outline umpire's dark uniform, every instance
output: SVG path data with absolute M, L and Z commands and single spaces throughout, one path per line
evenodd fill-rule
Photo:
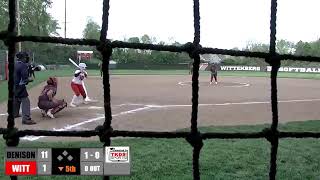
M 14 90 L 15 98 L 15 109 L 14 107 L 15 113 L 15 117 L 19 117 L 20 105 L 22 105 L 22 124 L 26 124 L 30 125 L 33 124 L 37 124 L 31 119 L 30 106 L 30 101 L 28 97 L 29 96 L 27 91 L 26 86 L 29 82 L 29 71 L 28 67 L 29 57 L 27 53 L 23 52 L 19 52 L 16 56 L 17 56 L 17 60 L 15 64 L 15 92 Z

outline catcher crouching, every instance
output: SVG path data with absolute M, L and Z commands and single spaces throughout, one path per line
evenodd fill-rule
M 47 116 L 51 118 L 55 118 L 54 115 L 59 112 L 66 107 L 67 107 L 67 103 L 63 100 L 65 99 L 59 100 L 55 98 L 57 91 L 57 78 L 53 77 L 51 77 L 47 80 L 47 84 L 42 91 L 41 94 L 38 99 L 38 106 L 41 110 L 42 115 L 43 117 Z

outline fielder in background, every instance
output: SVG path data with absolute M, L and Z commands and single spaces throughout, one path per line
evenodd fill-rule
M 41 94 L 38 99 L 38 106 L 41 110 L 41 112 L 43 117 L 47 116 L 51 118 L 55 118 L 54 115 L 59 112 L 66 107 L 67 107 L 67 103 L 63 100 L 65 99 L 59 100 L 55 98 L 57 91 L 57 87 L 58 83 L 57 78 L 53 77 L 51 77 L 47 80 L 47 84 L 42 91 Z
M 217 84 L 218 83 L 217 78 L 217 73 L 219 66 L 218 68 L 218 64 L 214 63 L 210 65 L 211 78 L 210 79 L 210 83 L 211 85 L 213 81 L 213 77 L 215 80 L 215 84 Z
M 103 77 L 103 71 L 102 62 L 99 62 L 98 66 L 100 71 L 100 76 Z
M 88 75 L 86 71 L 85 71 L 87 66 L 86 65 L 85 63 L 80 63 L 79 65 L 79 69 L 75 71 L 74 76 L 71 83 L 71 87 L 74 93 L 72 100 L 70 104 L 71 107 L 74 107 L 78 106 L 83 103 L 86 104 L 88 103 L 87 98 L 86 100 L 87 95 L 84 89 L 83 85 L 83 81 Z
M 189 68 L 189 75 L 192 75 L 193 73 L 193 62 L 189 62 L 189 66 L 188 64 Z

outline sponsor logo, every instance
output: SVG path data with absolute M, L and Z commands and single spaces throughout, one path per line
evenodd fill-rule
M 105 149 L 106 159 L 106 163 L 128 163 L 130 162 L 129 155 L 129 147 L 106 147 Z

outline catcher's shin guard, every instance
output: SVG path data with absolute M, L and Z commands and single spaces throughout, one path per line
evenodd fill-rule
M 52 110 L 51 112 L 53 115 L 59 112 L 66 107 L 67 107 L 67 103 L 66 102 L 62 102 L 64 103 L 60 105 Z

